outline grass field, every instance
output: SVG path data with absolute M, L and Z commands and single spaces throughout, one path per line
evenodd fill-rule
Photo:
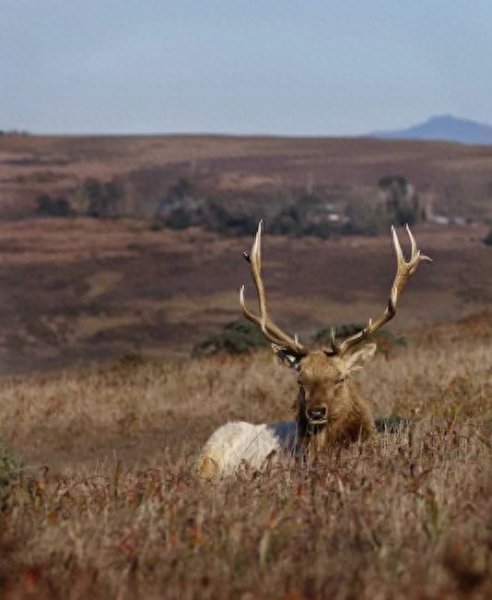
M 5 598 L 287 598 L 487 598 L 492 594 L 492 363 L 490 319 L 486 316 L 409 335 L 407 348 L 398 348 L 388 358 L 378 357 L 357 377 L 362 392 L 378 416 L 414 416 L 414 425 L 395 433 L 382 433 L 374 443 L 349 448 L 305 469 L 283 463 L 262 474 L 245 471 L 236 478 L 213 484 L 196 481 L 192 467 L 198 450 L 215 427 L 231 419 L 258 421 L 288 419 L 296 390 L 295 380 L 265 352 L 242 358 L 220 358 L 162 363 L 127 359 L 99 369 L 0 380 L 0 435 L 13 452 L 25 458 L 21 477 L 2 489 L 0 519 L 0 595 Z
M 491 248 L 482 242 L 490 226 L 492 147 L 354 139 L 223 138 L 219 136 L 80 137 L 4 136 L 0 141 L 0 592 L 1 600 L 116 598 L 303 599 L 492 598 L 492 288 L 490 284 Z M 305 468 L 286 463 L 273 464 L 262 474 L 245 469 L 234 478 L 213 484 L 197 481 L 192 468 L 199 450 L 216 427 L 232 419 L 258 422 L 288 420 L 297 391 L 296 380 L 265 351 L 242 357 L 189 358 L 192 345 L 239 316 L 237 289 L 246 282 L 248 302 L 254 302 L 249 270 L 241 255 L 253 240 L 221 237 L 198 229 L 155 231 L 145 219 L 33 218 L 39 193 L 64 194 L 90 176 L 106 181 L 121 178 L 152 205 L 181 176 L 195 178 L 207 194 L 238 195 L 254 202 L 268 202 L 278 191 L 305 190 L 311 183 L 335 194 L 375 190 L 380 176 L 403 174 L 423 193 L 436 198 L 436 210 L 472 217 L 476 222 L 446 227 L 423 223 L 413 229 L 420 248 L 434 259 L 410 283 L 389 331 L 405 335 L 408 344 L 378 356 L 356 378 L 376 417 L 410 417 L 410 425 L 329 456 Z M 307 344 L 318 329 L 329 325 L 364 321 L 381 313 L 395 271 L 390 237 L 295 238 L 269 235 L 267 219 L 263 261 L 270 307 L 277 322 Z M 137 187 L 148 179 L 148 191 Z

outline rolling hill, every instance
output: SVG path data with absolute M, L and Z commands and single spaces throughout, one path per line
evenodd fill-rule
M 273 202 L 287 203 L 310 187 L 328 200 L 348 197 L 356 202 L 377 197 L 380 177 L 403 174 L 419 193 L 433 195 L 436 211 L 473 217 L 474 223 L 444 227 L 424 223 L 414 230 L 423 250 L 435 259 L 435 264 L 420 273 L 395 326 L 406 329 L 461 318 L 489 307 L 492 300 L 490 281 L 484 274 L 490 270 L 490 248 L 481 242 L 489 226 L 481 222 L 491 217 L 492 147 L 429 142 L 364 139 L 312 139 L 208 136 L 84 137 L 4 136 L 0 138 L 0 273 L 3 283 L 0 298 L 0 372 L 5 373 L 63 367 L 90 362 L 105 362 L 129 352 L 166 356 L 187 356 L 193 344 L 239 316 L 237 288 L 251 279 L 240 254 L 250 247 L 252 237 L 230 238 L 193 228 L 182 231 L 152 228 L 146 214 L 181 176 L 193 180 L 203 193 L 227 201 L 239 198 L 266 219 L 268 238 L 264 244 L 268 286 L 274 312 L 282 324 L 308 338 L 325 324 L 359 321 L 377 313 L 385 300 L 393 271 L 393 259 L 389 236 L 321 239 L 273 235 L 268 214 Z M 123 207 L 133 205 L 134 216 L 45 218 L 35 217 L 36 198 L 44 192 L 58 198 L 81 185 L 89 177 L 104 182 L 121 181 L 128 192 Z
M 469 119 L 460 118 L 450 115 L 439 115 L 430 118 L 426 121 L 402 130 L 372 132 L 371 137 L 386 139 L 415 140 L 425 140 L 444 141 L 468 144 L 485 145 L 492 145 L 492 126 L 474 121 Z

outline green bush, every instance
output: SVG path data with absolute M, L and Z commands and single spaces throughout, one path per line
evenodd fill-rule
M 397 347 L 406 347 L 407 343 L 404 336 L 398 336 L 389 331 L 382 329 L 377 332 L 372 338 L 378 347 L 378 350 L 387 356 L 390 353 Z M 335 337 L 336 341 L 340 341 L 357 333 L 363 329 L 365 325 L 360 323 L 347 323 L 335 327 Z M 314 342 L 321 345 L 325 345 L 329 346 L 331 343 L 331 334 L 332 326 L 320 328 L 314 336 Z
M 22 464 L 19 458 L 14 455 L 5 445 L 0 439 L 0 497 L 1 497 L 10 484 L 18 477 L 20 468 L 21 468 Z
M 268 347 L 269 343 L 265 338 L 259 327 L 253 323 L 243 319 L 226 324 L 220 332 L 208 336 L 194 346 L 192 350 L 192 357 L 210 356 L 222 353 L 233 355 L 244 354 L 256 349 Z M 378 350 L 386 356 L 396 348 L 406 346 L 406 339 L 402 336 L 398 336 L 388 331 L 380 330 L 372 337 L 378 346 Z M 335 339 L 340 341 L 362 330 L 365 325 L 358 323 L 348 323 L 335 327 Z M 313 337 L 313 342 L 317 345 L 324 345 L 329 346 L 331 342 L 331 327 L 323 327 Z
M 87 205 L 86 215 L 91 217 L 98 218 L 105 218 L 117 215 L 117 205 L 124 196 L 124 191 L 122 186 L 115 181 L 102 182 L 95 178 L 87 178 L 82 185 L 82 194 L 86 201 Z
M 170 196 L 182 199 L 195 194 L 194 186 L 193 182 L 188 179 L 184 177 L 180 177 L 178 181 L 169 188 L 167 195 Z
M 391 415 L 393 416 L 376 418 L 374 422 L 376 429 L 379 433 L 398 433 L 407 430 L 418 423 L 418 420 L 414 418 L 409 418 L 401 417 L 397 415 Z
M 484 244 L 489 245 L 487 246 L 492 246 L 492 230 L 490 230 L 483 240 Z
M 359 235 L 374 236 L 384 232 L 387 232 L 391 224 L 395 224 L 394 216 L 382 205 L 363 199 L 350 203 L 347 208 L 346 215 L 349 221 L 344 225 L 343 232 L 348 235 Z
M 210 335 L 193 347 L 192 356 L 196 357 L 209 356 L 221 353 L 236 355 L 246 353 L 258 348 L 267 347 L 268 343 L 257 325 L 245 320 L 239 320 L 226 324 L 220 333 Z
M 304 194 L 294 202 L 279 211 L 277 215 L 273 218 L 270 229 L 271 232 L 282 235 L 292 235 L 299 236 L 306 235 L 326 239 L 337 233 L 341 233 L 341 226 L 339 222 L 330 220 L 334 208 L 322 198 L 314 194 Z
M 381 177 L 378 181 L 378 186 L 382 189 L 395 189 L 401 194 L 405 194 L 407 191 L 409 183 L 406 177 L 402 175 L 386 175 Z
M 199 221 L 205 229 L 230 236 L 249 236 L 254 234 L 258 225 L 259 217 L 255 212 L 254 208 L 244 206 L 240 199 L 225 199 L 209 197 L 202 204 L 199 211 L 198 216 Z
M 177 207 L 171 211 L 165 222 L 168 227 L 175 230 L 181 230 L 189 228 L 193 225 L 193 215 L 187 210 L 183 207 Z
M 36 200 L 36 207 L 35 212 L 37 216 L 52 217 L 66 217 L 74 215 L 74 212 L 68 200 L 63 197 L 54 198 L 46 194 L 39 195 Z
M 362 330 L 365 324 L 355 323 L 348 323 L 332 327 L 334 326 L 327 326 L 318 330 L 313 337 L 314 342 L 321 345 L 325 344 L 328 345 L 331 343 L 332 329 L 335 329 L 335 340 L 341 340 L 350 336 Z

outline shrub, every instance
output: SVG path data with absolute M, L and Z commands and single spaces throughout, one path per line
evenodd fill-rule
M 407 192 L 408 186 L 408 181 L 406 177 L 401 175 L 387 175 L 381 177 L 378 181 L 378 186 L 382 189 L 396 189 L 399 193 L 404 194 Z
M 151 226 L 155 231 L 164 227 L 168 227 L 172 229 L 181 230 L 198 224 L 197 222 L 198 208 L 201 201 L 195 197 L 195 190 L 192 182 L 185 178 L 180 178 L 168 188 L 164 196 L 159 202 L 153 217 L 153 222 Z
M 233 355 L 243 354 L 258 348 L 267 347 L 268 343 L 258 326 L 248 321 L 242 319 L 231 322 L 225 325 L 220 333 L 210 335 L 193 347 L 192 354 L 193 357 L 211 356 L 220 353 L 225 353 Z
M 193 225 L 193 216 L 191 212 L 183 207 L 177 207 L 171 211 L 165 222 L 168 227 L 175 230 L 181 230 L 186 229 Z
M 68 200 L 63 197 L 54 198 L 47 194 L 43 194 L 37 197 L 36 202 L 37 205 L 35 211 L 36 215 L 40 216 L 59 217 L 65 217 L 72 216 L 74 212 Z
M 332 327 L 334 326 L 327 326 L 318 330 L 313 337 L 314 342 L 318 344 L 323 344 L 330 345 L 332 328 L 335 330 L 335 338 L 339 340 L 346 338 L 362 330 L 365 324 L 355 323 L 348 323 Z
M 198 217 L 199 221 L 206 229 L 231 236 L 249 236 L 255 233 L 258 223 L 259 217 L 248 207 L 243 206 L 240 200 L 236 199 L 231 199 L 227 200 L 213 197 L 209 197 L 203 203 L 199 211 Z
M 151 222 L 149 228 L 150 230 L 155 232 L 160 231 L 163 229 L 164 225 L 161 220 L 158 220 L 160 219 L 154 217 L 154 218 Z
M 293 203 L 280 210 L 272 222 L 270 230 L 274 233 L 282 235 L 294 235 L 298 236 L 305 235 L 313 236 L 325 239 L 341 231 L 341 226 L 340 222 L 336 220 L 332 220 L 333 215 L 339 218 L 342 216 L 331 203 L 320 197 L 314 194 L 304 194 Z
M 114 181 L 103 183 L 97 179 L 93 178 L 89 178 L 84 181 L 82 188 L 83 195 L 86 199 L 87 205 L 86 215 L 97 218 L 105 218 L 110 216 L 114 216 L 117 212 L 117 205 L 124 195 L 123 188 L 119 184 Z
M 387 417 L 380 417 L 375 419 L 375 424 L 376 430 L 380 433 L 398 433 L 404 430 L 416 425 L 419 421 L 417 419 L 413 419 L 402 417 L 395 415 Z
M 398 336 L 389 331 L 382 329 L 377 332 L 372 338 L 378 347 L 378 351 L 382 352 L 386 357 L 398 347 L 406 347 L 407 343 L 404 336 Z M 358 323 L 350 323 L 340 325 L 335 327 L 335 340 L 342 340 L 357 333 L 363 329 L 365 325 Z M 315 343 L 325 345 L 331 344 L 331 334 L 332 326 L 320 328 L 314 336 Z
M 356 202 L 352 202 L 348 205 L 346 213 L 348 220 L 343 229 L 343 233 L 350 235 L 362 235 L 373 236 L 388 230 L 391 224 L 394 224 L 394 218 L 384 206 L 369 201 L 365 199 L 361 199 Z
M 9 486 L 18 476 L 22 464 L 19 458 L 14 455 L 4 444 L 0 439 L 0 498 L 2 497 Z
M 405 177 L 401 175 L 390 175 L 379 178 L 378 185 L 385 195 L 385 208 L 393 223 L 401 226 L 407 224 L 411 225 L 423 217 L 423 206 L 418 196 L 413 188 Z
M 182 199 L 186 197 L 194 195 L 194 184 L 188 179 L 183 177 L 178 179 L 178 181 L 169 188 L 167 195 L 175 197 Z
M 84 180 L 82 184 L 73 189 L 70 194 L 70 204 L 71 214 L 75 214 L 84 215 L 96 218 L 104 218 L 118 216 L 118 212 L 120 207 L 120 202 L 125 198 L 125 189 L 122 183 L 117 180 L 112 180 L 107 182 L 103 182 L 93 177 L 89 177 Z
M 483 240 L 483 242 L 485 245 L 492 246 L 492 228 Z

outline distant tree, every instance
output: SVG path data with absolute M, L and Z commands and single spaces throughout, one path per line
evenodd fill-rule
M 188 179 L 183 177 L 178 179 L 178 180 L 174 185 L 170 187 L 168 192 L 169 194 L 178 198 L 184 198 L 187 196 L 192 196 L 194 193 L 194 186 L 192 182 Z
M 383 189 L 395 189 L 401 194 L 406 194 L 408 187 L 408 181 L 406 177 L 401 175 L 387 175 L 382 177 L 378 181 L 378 186 Z
M 258 222 L 258 217 L 254 209 L 250 209 L 230 200 L 214 197 L 209 197 L 204 201 L 199 210 L 199 221 L 206 229 L 231 236 L 252 235 L 256 230 Z
M 177 207 L 171 211 L 165 220 L 165 224 L 171 229 L 180 230 L 186 229 L 193 225 L 193 216 L 191 212 L 184 207 Z
M 194 195 L 194 187 L 191 181 L 183 177 L 173 184 L 168 188 L 165 195 L 159 202 L 153 218 L 151 227 L 155 229 L 165 227 L 180 230 L 198 224 L 198 209 L 201 202 Z
M 339 233 L 341 229 L 340 221 L 332 220 L 333 215 L 340 218 L 342 214 L 333 212 L 333 206 L 323 198 L 313 193 L 305 193 L 292 203 L 285 208 L 281 209 L 271 224 L 271 231 L 283 235 L 306 235 L 315 236 L 324 239 L 331 237 L 335 233 Z
M 18 479 L 21 468 L 23 466 L 20 458 L 14 454 L 10 449 L 6 447 L 2 440 L 0 438 L 0 513 L 2 509 L 1 499 L 7 495 L 9 486 L 16 480 Z
M 63 197 L 54 198 L 46 194 L 39 195 L 36 200 L 36 205 L 35 214 L 39 216 L 62 217 L 74 216 L 74 212 L 68 200 Z
M 346 210 L 347 221 L 343 228 L 343 233 L 350 235 L 364 235 L 373 236 L 388 230 L 389 226 L 394 222 L 392 216 L 382 205 L 366 199 L 361 199 L 349 203 Z
M 379 179 L 378 185 L 385 195 L 385 206 L 393 224 L 398 225 L 412 224 L 423 218 L 425 212 L 418 195 L 405 177 L 400 175 L 387 175 Z
M 117 215 L 117 209 L 118 203 L 123 197 L 123 187 L 114 181 L 104 183 L 95 178 L 87 178 L 82 185 L 82 196 L 85 200 L 86 207 L 86 215 L 97 218 L 105 218 Z
M 332 329 L 334 329 L 335 339 L 339 341 L 344 339 L 357 333 L 363 329 L 365 325 L 360 323 L 348 323 L 337 326 L 333 328 L 329 326 L 319 329 L 314 336 L 313 339 L 316 344 L 330 345 L 332 336 Z M 379 330 L 374 337 L 374 341 L 377 343 L 378 349 L 386 358 L 397 348 L 407 347 L 407 342 L 404 336 L 398 336 L 387 330 Z
M 213 355 L 223 353 L 235 355 L 247 353 L 255 349 L 260 348 L 267 347 L 268 344 L 260 329 L 254 324 L 248 321 L 243 319 L 227 323 L 219 333 L 213 334 L 208 336 L 203 340 L 195 345 L 192 351 L 192 356 L 200 357 Z

